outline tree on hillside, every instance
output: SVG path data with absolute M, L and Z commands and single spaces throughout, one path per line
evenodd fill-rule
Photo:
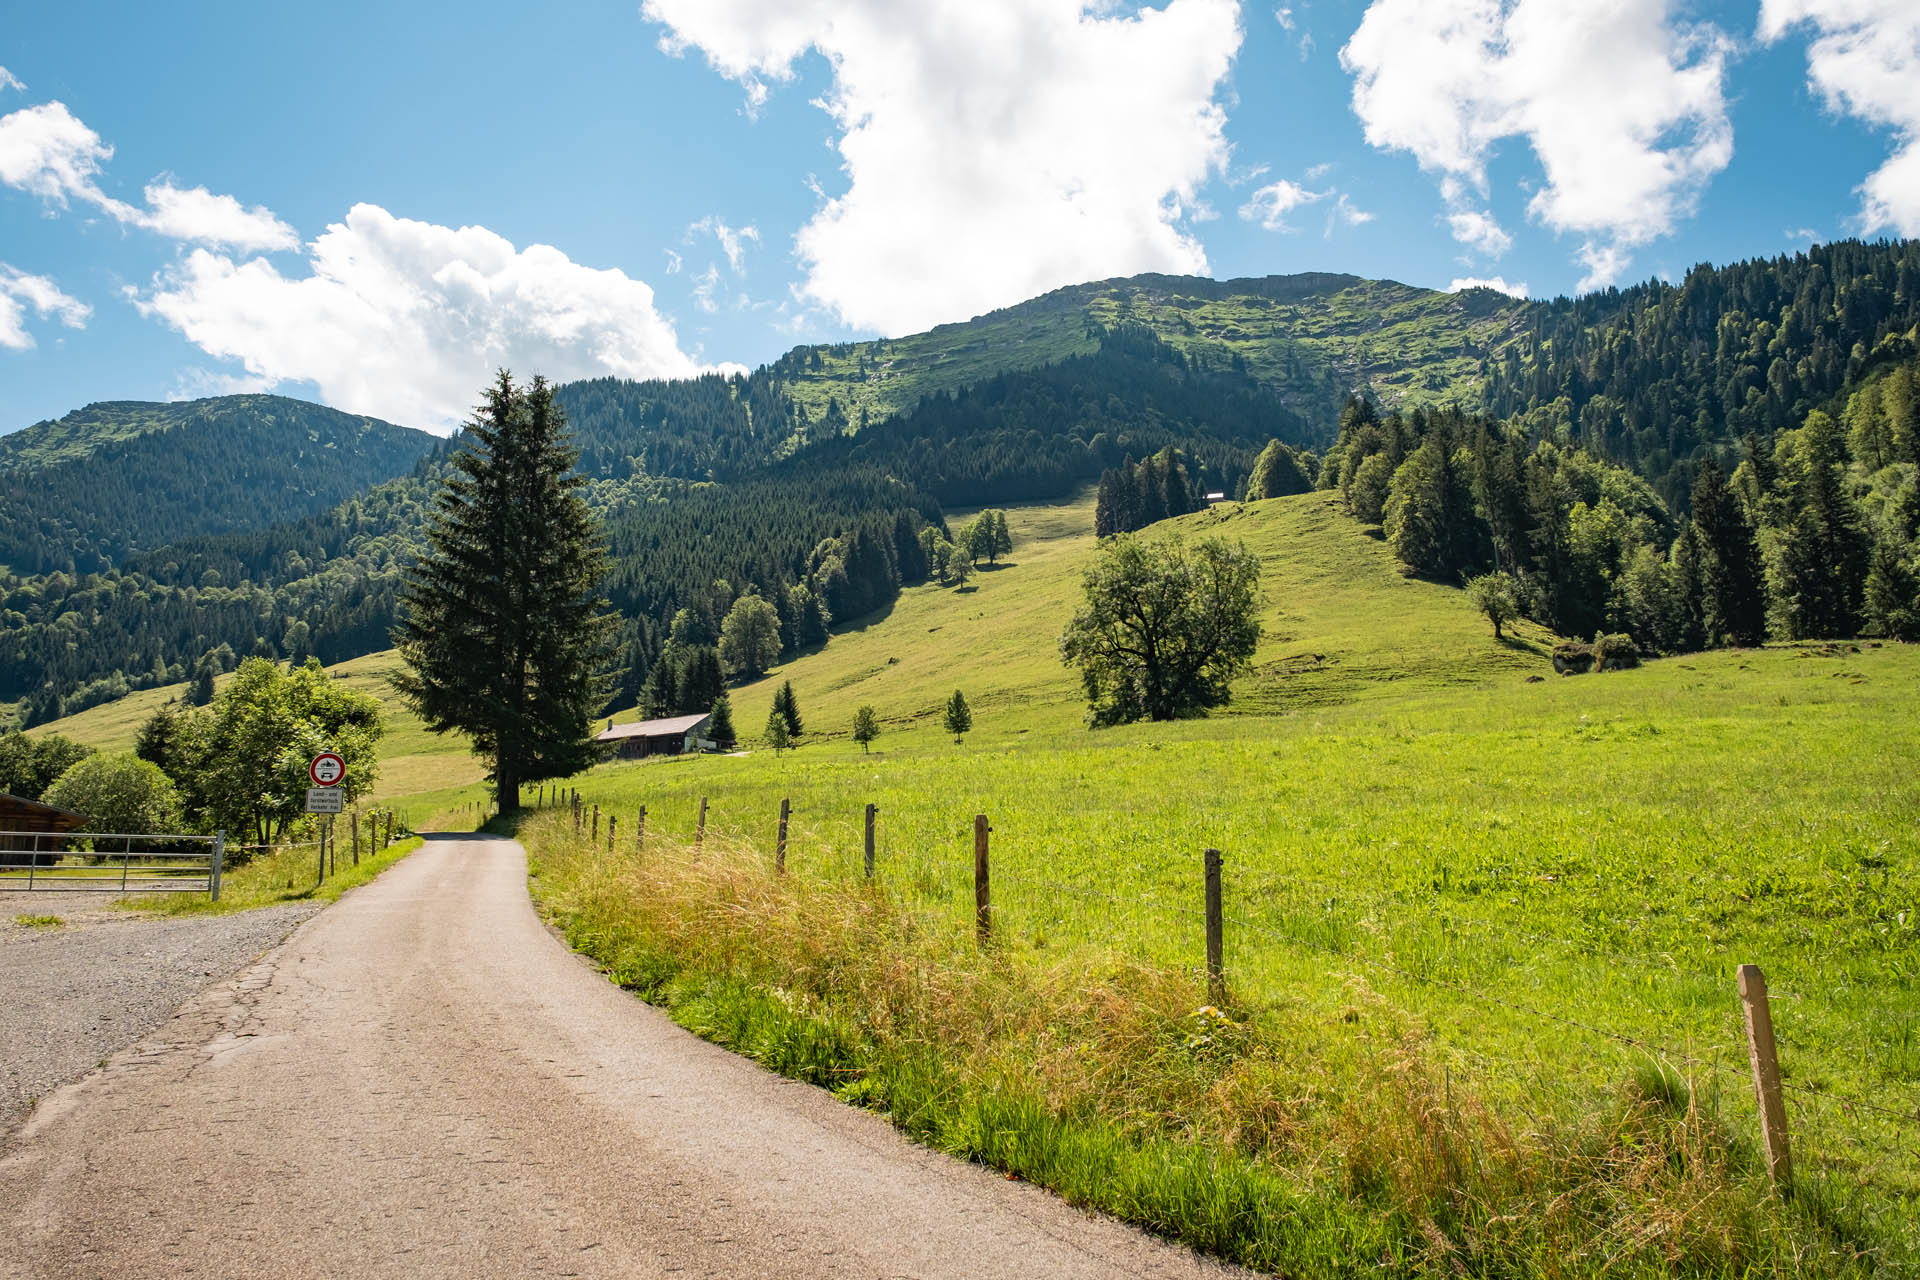
M 488 760 L 501 811 L 516 811 L 523 783 L 570 776 L 591 765 L 595 755 L 587 724 L 607 694 L 614 624 L 599 593 L 606 562 L 596 520 L 577 491 L 586 481 L 572 470 L 577 458 L 551 387 L 540 376 L 522 388 L 503 370 L 485 395 L 430 518 L 427 550 L 409 569 L 394 639 L 409 668 L 392 683 L 433 732 L 466 732 L 475 753 Z
M 861 705 L 855 712 L 852 728 L 852 738 L 862 746 L 864 752 L 870 752 L 870 744 L 878 735 L 879 729 L 874 708 L 869 705 Z
M 34 737 L 15 731 L 0 735 L 0 791 L 30 800 L 40 800 L 48 787 L 72 766 L 93 753 L 93 749 L 58 734 Z
M 1705 618 L 1711 644 L 1757 645 L 1765 639 L 1767 605 L 1760 554 L 1752 525 L 1710 456 L 1700 467 L 1692 492 L 1693 522 L 1701 543 L 1705 592 Z
M 1256 460 L 1245 494 L 1245 500 L 1253 501 L 1307 492 L 1313 488 L 1312 481 L 1296 452 L 1278 439 L 1274 439 L 1265 447 Z
M 792 736 L 786 717 L 777 703 L 770 710 L 765 729 L 765 738 L 769 746 L 778 754 L 792 745 Z
M 718 746 L 723 749 L 730 749 L 735 745 L 737 738 L 733 723 L 730 697 L 723 691 L 713 702 L 707 736 Z
M 776 692 L 773 702 L 773 710 L 781 716 L 790 737 L 796 739 L 803 734 L 803 723 L 797 705 L 797 700 L 790 681 L 783 681 L 781 688 Z
M 1013 542 L 1004 510 L 993 511 L 992 539 L 989 549 L 989 562 L 994 563 L 999 556 L 1010 554 L 1013 549 Z
M 190 704 L 197 707 L 209 705 L 212 701 L 215 693 L 215 673 L 214 666 L 208 658 L 204 658 L 196 665 L 188 697 Z
M 1094 725 L 1112 725 L 1147 718 L 1166 721 L 1228 702 L 1230 681 L 1249 663 L 1261 631 L 1256 617 L 1259 561 L 1245 548 L 1212 538 L 1189 550 L 1178 543 L 1152 546 L 1123 534 L 1106 543 L 1082 579 L 1087 603 L 1068 625 L 1060 640 L 1063 661 L 1080 669 Z
M 943 723 L 946 731 L 954 735 L 956 744 L 960 743 L 965 733 L 971 730 L 973 721 L 972 714 L 962 692 L 957 689 L 945 705 Z
M 772 604 L 756 594 L 746 594 L 734 602 L 722 625 L 719 650 L 721 659 L 731 673 L 749 679 L 760 677 L 778 659 L 780 652 L 780 618 Z
M 1503 638 L 1503 627 L 1519 616 L 1519 610 L 1511 579 L 1508 574 L 1496 572 L 1475 576 L 1466 583 L 1467 595 L 1474 605 L 1490 622 L 1496 639 Z
M 85 815 L 91 830 L 113 833 L 141 834 L 177 831 L 182 821 L 180 800 L 173 782 L 159 766 L 132 754 L 93 754 L 74 764 L 49 786 L 43 802 Z

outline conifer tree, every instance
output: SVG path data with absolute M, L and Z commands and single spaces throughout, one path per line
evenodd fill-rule
M 1760 556 L 1752 526 L 1724 480 L 1716 463 L 1709 457 L 1701 467 L 1692 492 L 1693 518 L 1704 551 L 1705 617 L 1711 641 L 1746 646 L 1760 644 L 1766 636 L 1766 604 Z
M 777 702 L 770 710 L 765 730 L 765 738 L 776 754 L 792 746 L 792 737 L 785 717 Z
M 990 548 L 989 558 L 991 564 L 998 556 L 1010 554 L 1013 549 L 1013 543 L 1004 510 L 994 510 L 993 515 L 992 542 Z
M 797 738 L 803 734 L 803 724 L 797 705 L 797 700 L 790 681 L 783 681 L 781 688 L 776 693 L 773 703 L 773 708 L 781 717 L 788 733 L 793 738 Z
M 973 721 L 971 711 L 961 691 L 956 689 L 954 693 L 945 706 L 943 722 L 946 730 L 954 735 L 956 744 L 960 743 L 965 733 L 971 730 Z
M 707 736 L 722 749 L 730 749 L 735 745 L 737 738 L 732 719 L 730 696 L 723 691 L 713 702 Z
M 520 387 L 504 369 L 488 389 L 429 520 L 428 549 L 409 569 L 394 639 L 409 668 L 392 679 L 397 690 L 434 732 L 460 731 L 469 735 L 474 752 L 488 760 L 500 809 L 514 812 L 524 783 L 571 776 L 594 762 L 588 720 L 606 698 L 614 624 L 599 593 L 605 555 L 596 521 L 578 491 L 584 480 L 572 470 L 579 454 L 569 443 L 564 417 L 543 377 Z

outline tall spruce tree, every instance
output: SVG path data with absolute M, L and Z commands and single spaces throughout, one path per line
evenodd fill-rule
M 402 617 L 392 636 L 409 668 L 393 678 L 394 687 L 435 733 L 459 730 L 469 735 L 474 753 L 488 760 L 501 811 L 517 810 L 522 784 L 572 775 L 594 762 L 587 724 L 606 696 L 615 622 L 599 593 L 605 555 L 596 521 L 577 490 L 585 481 L 572 471 L 579 453 L 570 445 L 565 420 L 544 377 L 522 387 L 504 369 L 487 391 L 430 518 L 427 551 L 411 566 L 402 595 Z
M 1711 643 L 1752 646 L 1765 640 L 1767 603 L 1760 555 L 1754 531 L 1712 457 L 1703 461 L 1692 492 L 1693 520 L 1705 553 L 1703 560 L 1705 587 L 1705 619 Z

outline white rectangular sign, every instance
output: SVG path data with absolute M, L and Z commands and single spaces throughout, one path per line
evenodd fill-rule
M 338 787 L 310 787 L 306 794 L 306 812 L 336 814 L 344 811 L 344 790 Z

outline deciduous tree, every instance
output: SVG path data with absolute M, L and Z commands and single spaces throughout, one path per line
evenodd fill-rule
M 852 728 L 852 738 L 863 747 L 863 751 L 870 752 L 870 743 L 879 735 L 879 728 L 874 708 L 869 705 L 861 705 L 855 712 Z
M 1123 534 L 1104 544 L 1094 565 L 1083 576 L 1086 605 L 1071 621 L 1060 639 L 1063 660 L 1081 670 L 1094 725 L 1109 725 L 1143 719 L 1165 720 L 1195 714 L 1228 701 L 1230 681 L 1249 663 L 1261 632 L 1256 613 L 1259 566 L 1248 549 L 1211 538 L 1189 550 L 1177 542 L 1154 546 Z

